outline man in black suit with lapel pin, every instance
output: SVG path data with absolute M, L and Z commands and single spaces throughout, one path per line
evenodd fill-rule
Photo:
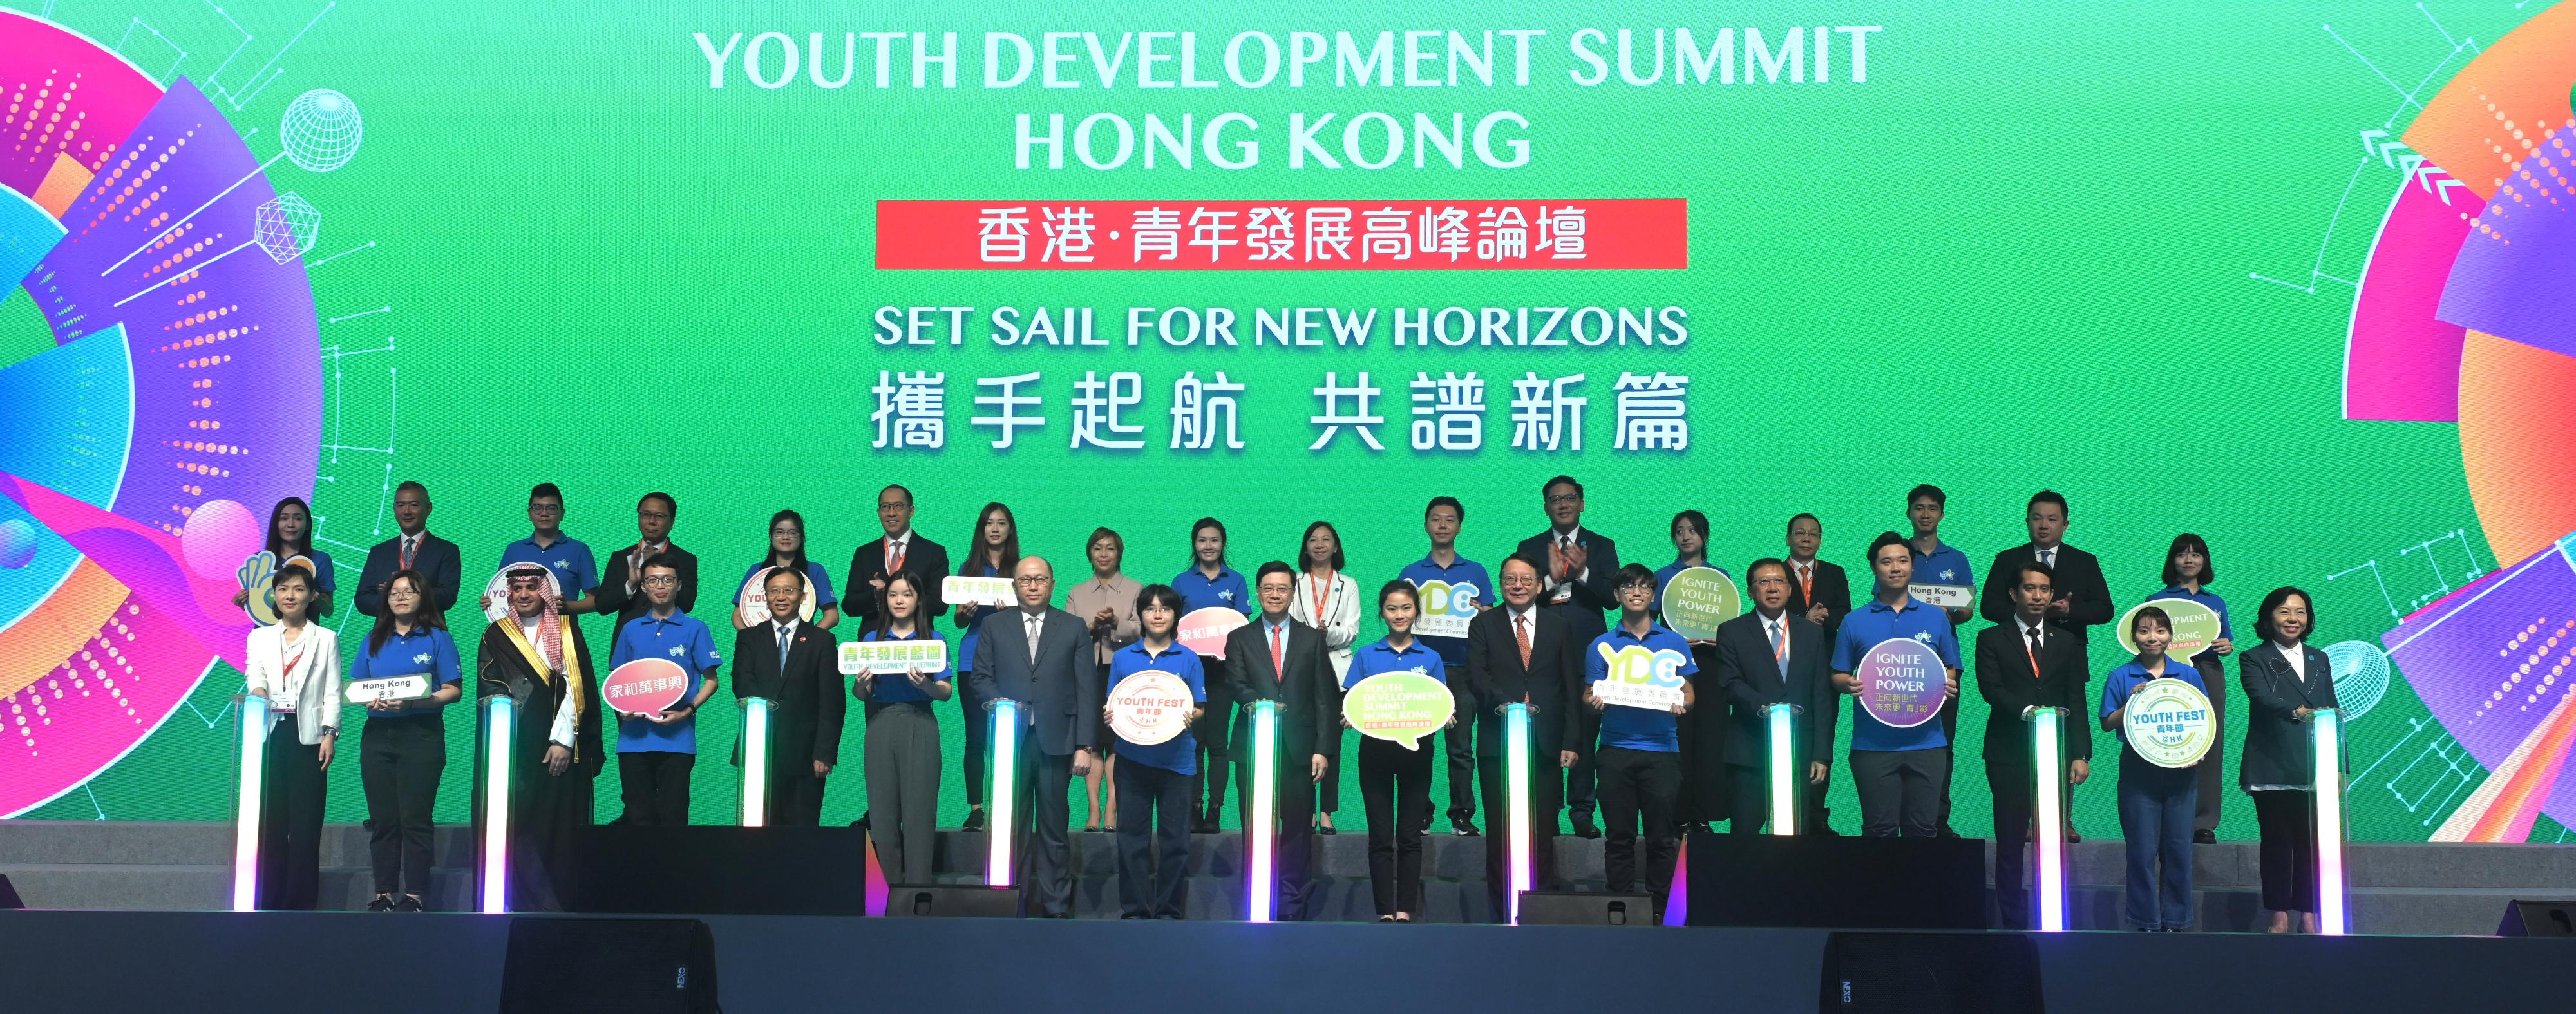
M 2004 624 L 2016 613 L 2012 593 L 2018 566 L 2035 560 L 2051 569 L 2056 597 L 2047 607 L 2045 620 L 2052 631 L 2067 635 L 2075 649 L 2077 669 L 2088 682 L 2091 671 L 2087 650 L 2087 627 L 2111 623 L 2117 612 L 2096 556 L 2062 542 L 2070 523 L 2067 502 L 2061 494 L 2045 488 L 2031 497 L 2026 509 L 2026 523 L 2031 542 L 1997 553 L 1980 596 L 1980 616 L 1992 624 Z M 2065 813 L 2067 841 L 2080 841 L 2073 829 L 2071 796 Z M 1944 818 L 1946 823 L 1948 793 L 1944 785 Z
M 1787 535 L 1789 554 L 1785 563 L 1790 575 L 1789 609 L 1822 628 L 1828 653 L 1844 618 L 1853 610 L 1850 589 L 1845 569 L 1819 557 L 1823 534 L 1820 519 L 1803 512 L 1790 520 Z M 1799 829 L 1802 834 L 1834 835 L 1822 790 L 1811 796 L 1807 822 Z M 1831 764 L 1831 735 L 1818 748 L 1821 761 Z M 1836 716 L 1826 716 L 1824 728 L 1830 733 L 1840 709 L 1837 701 Z
M 1498 921 L 1509 921 L 1509 814 L 1504 705 L 1528 703 L 1532 800 L 1528 800 L 1533 889 L 1546 890 L 1553 879 L 1554 840 L 1558 830 L 1559 780 L 1554 773 L 1577 763 L 1571 741 L 1581 730 L 1580 716 L 1593 713 L 1579 701 L 1588 638 L 1578 638 L 1563 617 L 1540 606 L 1542 564 L 1517 553 L 1503 562 L 1498 576 L 1502 606 L 1481 612 L 1470 621 L 1466 678 L 1483 710 L 1475 716 L 1478 783 L 1489 825 L 1485 840 L 1490 899 Z
M 1312 786 L 1322 778 L 1329 758 L 1338 748 L 1340 694 L 1332 673 L 1323 635 L 1312 627 L 1293 622 L 1291 615 L 1295 571 L 1286 562 L 1271 561 L 1258 568 L 1254 584 L 1260 613 L 1227 636 L 1223 668 L 1243 706 L 1236 716 L 1231 740 L 1246 754 L 1236 766 L 1239 797 L 1248 814 L 1253 795 L 1254 764 L 1251 757 L 1253 701 L 1278 701 L 1274 872 L 1275 876 L 1275 920 L 1306 921 L 1314 917 L 1311 825 L 1317 798 Z
M 1830 770 L 1831 751 L 1841 696 L 1830 680 L 1831 643 L 1821 626 L 1790 606 L 1795 586 L 1785 561 L 1766 558 L 1755 562 L 1745 571 L 1755 608 L 1718 627 L 1715 681 L 1725 700 L 1701 705 L 1727 707 L 1732 727 L 1726 750 L 1731 834 L 1752 834 L 1762 830 L 1770 814 L 1769 738 L 1764 706 L 1781 703 L 1794 704 L 1801 710 L 1791 721 L 1791 751 L 1799 795 L 1797 833 L 1813 833 L 1821 823 L 1821 801 Z
M 947 606 L 941 597 L 943 579 L 952 573 L 945 548 L 911 529 L 914 506 L 912 493 L 902 485 L 888 485 L 878 494 L 877 515 L 883 530 L 882 536 L 856 546 L 842 592 L 842 611 L 863 621 L 860 630 L 877 625 L 882 619 L 877 614 L 878 598 L 888 576 L 895 573 L 912 573 L 920 596 L 920 616 L 931 619 L 942 615 Z
M 738 698 L 760 697 L 771 701 L 767 823 L 771 826 L 818 826 L 826 779 L 836 765 L 847 710 L 834 635 L 798 617 L 808 581 L 802 572 L 780 568 L 769 572 L 762 591 L 770 619 L 737 632 L 732 686 Z M 738 740 L 733 762 L 742 763 L 742 748 Z
M 1551 524 L 1549 530 L 1521 541 L 1516 553 L 1541 567 L 1538 605 L 1565 620 L 1577 655 L 1570 685 L 1576 687 L 1568 701 L 1578 699 L 1583 678 L 1580 651 L 1609 630 L 1604 611 L 1619 609 L 1613 584 L 1621 565 L 1613 539 L 1580 526 L 1585 504 L 1582 483 L 1561 474 L 1543 484 L 1543 503 Z M 1575 754 L 1565 774 L 1564 803 L 1571 809 L 1574 834 L 1587 839 L 1601 836 L 1591 817 L 1596 804 L 1594 760 L 1600 715 L 1587 707 L 1577 707 L 1562 748 Z
M 628 622 L 654 609 L 649 597 L 642 593 L 643 563 L 657 556 L 667 556 L 675 567 L 680 581 L 677 602 L 678 612 L 687 613 L 693 610 L 698 587 L 699 563 L 695 555 L 671 542 L 670 533 L 676 521 L 676 502 L 670 494 L 658 491 L 645 494 L 637 504 L 639 542 L 626 550 L 609 555 L 595 599 L 596 612 L 615 615 L 611 642 Z
M 1022 885 L 1024 914 L 1047 918 L 1070 918 L 1073 897 L 1069 858 L 1069 786 L 1071 778 L 1087 774 L 1096 757 L 1105 690 L 1087 620 L 1049 605 L 1054 585 L 1052 566 L 1040 556 L 1025 556 L 1018 563 L 1014 577 L 1019 608 L 995 614 L 983 623 L 969 677 L 985 702 L 1006 698 L 1018 702 L 1021 718 L 1017 733 L 1014 816 L 1016 883 Z
M 2036 706 L 2068 709 L 2060 725 L 2067 765 L 2066 782 L 2079 785 L 2088 778 L 2093 718 L 2086 704 L 2087 673 L 2083 645 L 2047 621 L 2050 607 L 2059 599 L 2050 568 L 2034 560 L 1988 573 L 1988 590 L 2008 581 L 2014 610 L 2003 623 L 1980 630 L 1974 645 L 1974 674 L 1981 696 L 1991 706 L 1985 728 L 1984 756 L 1993 806 L 1995 891 L 2004 928 L 2027 929 L 2033 922 L 2030 889 L 2023 883 L 2026 845 L 2032 832 L 2035 777 L 2024 710 Z
M 398 535 L 370 548 L 353 602 L 360 613 L 374 618 L 384 612 L 384 586 L 396 571 L 409 569 L 421 574 L 428 580 L 429 605 L 443 618 L 456 604 L 461 584 L 461 552 L 455 544 L 426 532 L 426 522 L 433 508 L 428 493 L 422 484 L 408 480 L 396 487 L 392 509 L 398 524 Z

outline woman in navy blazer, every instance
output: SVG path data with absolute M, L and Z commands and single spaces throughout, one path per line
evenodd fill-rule
M 2256 630 L 2264 644 L 2239 654 L 2241 681 L 2250 705 L 2239 783 L 2254 800 L 2258 822 L 2263 905 L 2273 911 L 2267 933 L 2291 933 L 2290 914 L 2298 913 L 2298 932 L 2317 933 L 2318 877 L 2313 802 L 2316 777 L 2310 715 L 2320 709 L 2338 707 L 2328 655 L 2305 642 L 2315 623 L 2311 596 L 2296 587 L 2281 587 L 2266 595 L 2256 617 Z

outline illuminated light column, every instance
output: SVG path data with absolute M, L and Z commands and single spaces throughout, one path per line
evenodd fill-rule
M 992 705 L 993 770 L 991 796 L 991 822 L 987 829 L 989 850 L 987 884 L 993 887 L 1008 887 L 1013 885 L 1012 849 L 1015 825 L 1015 778 L 1018 747 L 1018 702 L 1007 698 L 996 698 Z
M 1794 719 L 1801 709 L 1796 704 L 1776 703 L 1762 707 L 1766 725 L 1769 766 L 1769 830 L 1774 835 L 1793 835 L 1797 833 L 1796 818 L 1798 807 L 1798 776 L 1793 749 Z
M 512 755 L 515 744 L 515 702 L 507 694 L 496 694 L 483 700 L 484 793 L 479 894 L 479 911 L 489 914 L 506 913 L 512 770 Z
M 1253 766 L 1252 793 L 1245 816 L 1243 832 L 1248 854 L 1248 921 L 1259 923 L 1273 922 L 1275 905 L 1274 844 L 1277 786 L 1277 724 L 1280 701 L 1262 700 L 1252 703 Z
M 2349 931 L 2344 862 L 2343 798 L 2340 775 L 2341 739 L 2340 712 L 2335 708 L 2313 710 L 2309 719 L 2312 723 L 2315 845 L 2318 872 L 2319 932 L 2324 935 L 2344 935 Z
M 1508 807 L 1508 878 L 1507 902 L 1509 923 L 1517 925 L 1521 894 L 1533 888 L 1532 819 L 1530 803 L 1531 779 L 1529 705 L 1524 702 L 1504 705 L 1504 722 Z
M 240 912 L 256 911 L 261 803 L 263 793 L 265 741 L 269 717 L 269 702 L 263 697 L 245 696 L 238 706 L 238 776 L 232 886 L 232 910 Z
M 2064 861 L 2063 798 L 2061 794 L 2064 777 L 2063 734 L 2064 708 L 2035 706 L 2025 709 L 2023 716 L 2031 730 L 2034 803 L 2033 838 L 2037 858 L 2035 887 L 2039 908 L 2037 929 L 2044 932 L 2062 932 L 2067 930 Z
M 742 715 L 742 773 L 740 827 L 765 827 L 767 794 L 770 777 L 770 749 L 772 701 L 761 697 L 745 697 L 738 700 Z

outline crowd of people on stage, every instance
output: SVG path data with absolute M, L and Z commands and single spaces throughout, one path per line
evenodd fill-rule
M 340 681 L 427 674 L 430 693 L 366 704 L 359 763 L 370 820 L 375 911 L 423 909 L 448 704 L 506 696 L 515 704 L 510 907 L 557 910 L 611 752 L 626 824 L 687 824 L 698 714 L 720 690 L 775 701 L 767 809 L 772 825 L 815 825 L 840 755 L 849 699 L 861 705 L 868 834 L 889 882 L 930 884 L 943 752 L 936 708 L 951 700 L 962 715 L 966 831 L 985 829 L 995 701 L 1017 701 L 1011 814 L 1028 914 L 1071 914 L 1070 797 L 1081 778 L 1091 830 L 1116 832 L 1123 916 L 1182 918 L 1192 836 L 1218 830 L 1231 782 L 1243 807 L 1255 798 L 1251 704 L 1277 701 L 1277 917 L 1314 917 L 1313 835 L 1337 834 L 1345 690 L 1378 673 L 1416 673 L 1445 683 L 1457 704 L 1434 752 L 1363 736 L 1356 751 L 1376 917 L 1402 923 L 1422 913 L 1423 840 L 1434 822 L 1433 765 L 1446 764 L 1449 831 L 1484 838 L 1489 870 L 1505 869 L 1508 835 L 1478 827 L 1507 815 L 1505 705 L 1527 704 L 1532 781 L 1534 883 L 1551 885 L 1554 836 L 1606 837 L 1609 890 L 1650 894 L 1661 912 L 1685 830 L 1762 833 L 1770 812 L 1763 708 L 1791 703 L 1799 832 L 1832 834 L 1824 801 L 1837 725 L 1867 649 L 1895 637 L 1919 641 L 1942 661 L 1939 720 L 1892 726 L 1854 705 L 1846 759 L 1865 836 L 1956 837 L 1949 820 L 1963 674 L 1990 710 L 1981 753 L 1991 796 L 1997 905 L 2007 927 L 2033 919 L 2023 851 L 2034 833 L 2075 837 L 2072 827 L 2033 828 L 2034 765 L 2019 718 L 2031 706 L 2066 709 L 2066 784 L 2090 778 L 2095 726 L 2122 741 L 2117 804 L 2128 856 L 2126 922 L 2138 930 L 2192 928 L 2191 843 L 2216 841 L 2224 749 L 2180 769 L 2149 764 L 2122 740 L 2122 705 L 2148 681 L 2175 678 L 2205 691 L 2226 731 L 2223 657 L 2235 654 L 2246 701 L 2237 784 L 2254 799 L 2270 930 L 2314 932 L 2317 906 L 2309 715 L 2336 705 L 2328 658 L 2305 642 L 2316 621 L 2312 597 L 2292 586 L 2264 595 L 2254 623 L 2260 646 L 2238 652 L 2205 540 L 2176 536 L 2151 599 L 2191 599 L 2216 612 L 2219 635 L 2188 658 L 2168 656 L 2175 622 L 2154 606 L 2128 616 L 2134 657 L 2108 658 L 2088 646 L 2117 615 L 2099 560 L 2066 542 L 2068 503 L 2045 489 L 2027 501 L 2028 543 L 1996 553 L 1980 587 L 1967 555 L 1941 540 L 1946 494 L 1926 484 L 1907 494 L 1910 533 L 1884 532 L 1868 545 L 1865 595 L 1821 552 L 1824 530 L 1813 514 L 1788 519 L 1784 552 L 1735 572 L 1747 606 L 1706 640 L 1685 639 L 1662 623 L 1661 590 L 1682 569 L 1707 566 L 1708 518 L 1684 509 L 1669 522 L 1670 564 L 1625 563 L 1614 539 L 1585 525 L 1583 484 L 1557 475 L 1540 489 L 1547 525 L 1489 568 L 1458 551 L 1466 506 L 1443 495 L 1423 509 L 1429 554 L 1379 584 L 1353 578 L 1333 524 L 1310 524 L 1294 556 L 1237 569 L 1220 519 L 1191 525 L 1191 566 L 1163 583 L 1126 576 L 1122 533 L 1098 527 L 1067 574 L 1022 546 L 1011 508 L 987 503 L 959 554 L 916 532 L 911 491 L 887 485 L 875 505 L 883 535 L 858 546 L 841 580 L 809 555 L 800 513 L 773 514 L 765 553 L 738 578 L 731 643 L 696 617 L 700 561 L 670 540 L 678 504 L 657 491 L 637 503 L 638 540 L 602 558 L 563 531 L 564 497 L 551 482 L 530 490 L 531 536 L 508 544 L 478 605 L 492 617 L 469 660 L 446 630 L 467 573 L 459 547 L 428 532 L 429 491 L 407 481 L 393 495 L 399 534 L 369 550 L 352 602 L 373 623 L 346 674 L 327 616 L 338 588 L 302 500 L 279 502 L 268 527 L 275 623 L 251 632 L 247 692 L 269 701 L 260 907 L 314 907 L 323 788 L 341 726 Z M 1179 677 L 1193 696 L 1186 732 L 1157 744 L 1127 742 L 1113 731 L 1104 696 L 1122 677 L 1149 670 Z M 1592 686 L 1627 645 L 1683 656 L 1684 703 L 1665 709 L 1606 703 Z M 608 672 L 645 657 L 677 661 L 687 680 L 675 704 L 654 714 L 610 714 L 599 687 Z M 948 665 L 845 677 L 841 641 L 946 640 Z M 1214 656 L 1181 645 L 1179 618 L 1208 607 L 1246 614 Z M 1474 604 L 1464 635 L 1416 633 L 1433 582 Z M 1008 579 L 1015 603 L 942 601 L 948 576 Z M 593 652 L 576 616 L 614 616 L 606 660 Z M 1510 911 L 1500 875 L 1487 878 L 1495 913 Z M 1369 610 L 1387 636 L 1357 643 Z

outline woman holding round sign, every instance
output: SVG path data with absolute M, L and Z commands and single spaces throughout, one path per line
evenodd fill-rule
M 2258 824 L 2263 905 L 2273 913 L 2266 932 L 2290 933 L 2292 912 L 2297 914 L 2298 932 L 2317 933 L 2318 859 L 2313 791 L 2319 778 L 2340 777 L 2338 772 L 2316 771 L 2310 716 L 2320 709 L 2339 708 L 2327 654 L 2305 643 L 2315 624 L 2313 598 L 2297 587 L 2281 587 L 2266 595 L 2257 614 L 2256 631 L 2264 643 L 2239 655 L 2240 676 L 2249 704 L 2239 784 L 2254 800 Z
M 1348 685 L 1360 619 L 1360 601 L 1356 581 L 1342 571 L 1345 560 L 1337 529 L 1327 521 L 1311 522 L 1301 540 L 1292 595 L 1291 618 L 1322 634 L 1335 679 Z M 1319 800 L 1316 810 L 1316 830 L 1325 835 L 1336 834 L 1332 816 L 1338 808 L 1340 777 L 1340 736 L 1335 732 L 1334 750 L 1327 755 L 1327 768 L 1318 786 Z
M 2176 644 L 2171 653 L 2194 665 L 2208 691 L 2214 734 L 2224 738 L 2227 700 L 2223 659 L 2233 653 L 2232 632 L 2226 601 L 2205 589 L 2216 578 L 2207 542 L 2195 533 L 2178 534 L 2169 548 L 2162 576 L 2165 588 L 2150 599 L 2150 605 L 2170 599 L 2188 600 L 2216 616 L 2216 636 L 2192 652 Z M 2213 845 L 2222 810 L 2223 751 L 2212 751 L 2198 765 L 2198 794 L 2193 842 Z M 2177 628 L 2177 641 L 2183 633 Z
M 970 808 L 960 830 L 977 831 L 984 829 L 987 751 L 991 728 L 985 700 L 973 690 L 969 672 L 975 654 L 981 622 L 1004 604 L 956 602 L 953 626 L 962 633 L 958 646 L 956 674 L 964 735 L 963 768 L 965 794 Z M 983 506 L 969 550 L 958 561 L 957 575 L 973 577 L 1013 577 L 1021 557 L 1015 516 L 1006 505 L 993 501 Z
M 883 869 L 892 882 L 909 885 L 934 883 L 933 863 L 941 761 L 940 732 L 931 702 L 950 699 L 953 689 L 949 666 L 943 663 L 931 668 L 910 668 L 900 673 L 853 673 L 852 696 L 864 702 L 864 779 L 870 808 L 869 831 Z M 883 618 L 877 626 L 863 632 L 860 641 L 940 641 L 920 611 L 925 597 L 919 578 L 904 570 L 886 577 L 876 614 Z
M 1204 670 L 1197 654 L 1174 641 L 1184 600 L 1172 586 L 1160 584 L 1146 586 L 1134 600 L 1142 637 L 1113 654 L 1103 717 L 1118 741 L 1119 764 L 1116 771 L 1121 918 L 1181 920 L 1184 914 L 1194 786 L 1199 769 L 1191 723 L 1199 719 L 1206 699 Z
M 374 892 L 367 911 L 422 911 L 430 880 L 433 839 L 432 813 L 446 757 L 443 709 L 461 698 L 461 660 L 441 613 L 430 602 L 429 582 L 419 571 L 396 570 L 383 585 L 383 608 L 349 674 L 350 698 L 360 698 L 367 714 L 361 740 L 361 776 L 367 810 Z
M 1707 557 L 1708 520 L 1702 511 L 1687 508 L 1674 515 L 1668 528 L 1676 560 L 1652 571 L 1650 615 L 1661 621 L 1666 630 L 1684 639 L 1695 670 L 1715 672 L 1717 627 L 1743 613 L 1745 597 L 1724 568 L 1711 565 Z M 1693 710 L 1679 721 L 1680 783 L 1672 817 L 1679 829 L 1701 828 L 1730 817 L 1725 759 L 1729 729 L 1726 707 Z
M 823 630 L 831 630 L 841 618 L 835 591 L 826 568 L 807 557 L 804 518 L 794 509 L 782 509 L 774 514 L 769 524 L 769 551 L 762 561 L 748 567 L 733 602 L 736 607 L 731 623 L 736 631 L 769 622 L 764 590 L 765 575 L 772 569 L 783 568 L 802 573 L 807 577 L 807 610 L 800 618 Z
M 2204 682 L 2195 668 L 2167 655 L 2174 623 L 2162 609 L 2151 606 L 2134 611 L 2125 626 L 2126 638 L 2137 646 L 2136 660 L 2114 669 L 2106 678 L 2101 705 L 2101 725 L 2123 743 L 2118 776 L 2118 810 L 2126 847 L 2126 920 L 2132 930 L 2177 932 L 2191 929 L 2193 918 L 2191 828 L 2198 794 L 2196 766 L 2214 743 L 2215 733 Z
M 1431 819 L 1430 788 L 1434 754 L 1422 745 L 1421 738 L 1455 724 L 1455 698 L 1445 685 L 1446 668 L 1436 651 L 1413 636 L 1412 627 L 1419 611 L 1418 591 L 1408 580 L 1395 579 L 1382 586 L 1378 596 L 1381 617 L 1389 635 L 1356 651 L 1343 677 L 1343 725 L 1361 732 L 1358 766 L 1368 830 L 1371 883 L 1380 922 L 1409 922 L 1422 906 L 1422 836 Z

